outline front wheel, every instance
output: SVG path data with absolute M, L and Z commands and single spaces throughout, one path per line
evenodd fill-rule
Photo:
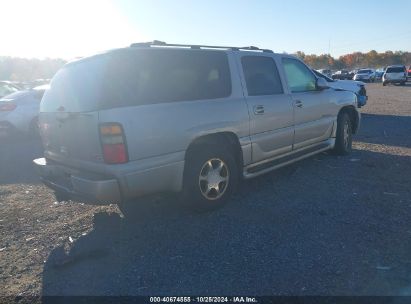
M 229 201 L 230 197 L 237 185 L 239 177 L 239 169 L 234 157 L 230 150 L 225 147 L 217 145 L 205 145 L 195 148 L 189 153 L 186 161 L 184 179 L 183 200 L 184 204 L 197 211 L 206 211 L 213 210 L 222 206 Z
M 336 140 L 334 150 L 333 150 L 335 154 L 340 155 L 347 155 L 351 153 L 352 149 L 352 125 L 351 120 L 348 114 L 343 112 L 339 114 L 337 121 L 337 125 Z

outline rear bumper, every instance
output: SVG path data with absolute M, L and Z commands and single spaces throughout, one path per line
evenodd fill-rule
M 383 79 L 383 82 L 386 83 L 402 83 L 407 81 L 407 79 L 406 78 L 403 78 L 399 79 Z
M 64 193 L 70 197 L 91 202 L 106 204 L 115 203 L 119 203 L 121 200 L 120 188 L 116 179 L 99 179 L 81 176 L 81 175 L 78 171 L 61 166 L 60 165 L 48 164 L 45 158 L 41 158 L 33 160 L 34 166 L 44 184 L 53 190 Z

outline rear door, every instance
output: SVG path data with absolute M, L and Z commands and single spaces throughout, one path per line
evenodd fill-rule
M 293 102 L 294 112 L 295 135 L 294 140 L 294 149 L 296 149 L 322 141 L 330 137 L 332 130 L 335 117 L 334 108 L 332 105 L 333 95 L 332 89 L 322 90 L 316 90 L 316 77 L 310 69 L 298 59 L 283 56 L 282 61 L 282 67 L 287 80 L 288 88 Z
M 40 106 L 39 124 L 45 150 L 45 157 L 70 164 L 70 160 L 74 161 L 78 160 L 98 162 L 102 162 L 102 156 L 98 128 L 98 103 L 101 97 L 101 81 L 104 75 L 106 57 L 102 56 L 97 56 L 71 64 L 70 64 L 58 72 L 51 82 L 50 89 L 45 93 Z
M 253 55 L 240 53 L 238 56 L 238 63 L 241 68 L 245 94 L 250 116 L 250 135 L 252 143 L 252 161 L 257 162 L 292 150 L 293 136 L 294 132 L 293 121 L 293 108 L 290 96 L 284 94 L 284 90 L 274 57 L 259 54 Z

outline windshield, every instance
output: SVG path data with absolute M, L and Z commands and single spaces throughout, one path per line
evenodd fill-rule
M 372 73 L 372 71 L 368 69 L 364 69 L 360 70 L 356 73 L 361 74 L 368 74 Z
M 15 87 L 9 84 L 5 83 L 0 83 L 0 97 L 5 96 L 18 91 L 19 90 Z

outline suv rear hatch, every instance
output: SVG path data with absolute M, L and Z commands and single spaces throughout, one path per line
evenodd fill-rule
M 41 132 L 46 158 L 69 165 L 76 160 L 99 162 L 103 162 L 102 151 L 100 143 L 99 132 L 98 101 L 100 97 L 102 80 L 104 73 L 106 56 L 102 55 L 98 55 L 92 57 L 68 64 L 56 74 L 51 83 L 50 89 L 46 92 L 41 102 L 39 118 Z
M 401 67 L 388 67 L 386 71 L 386 76 L 388 73 L 389 79 L 403 79 L 406 75 L 406 73 L 405 68 Z

